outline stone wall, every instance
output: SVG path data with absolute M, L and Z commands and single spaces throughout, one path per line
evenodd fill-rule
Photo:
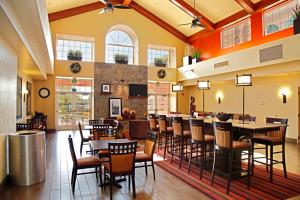
M 94 67 L 94 118 L 98 119 L 102 117 L 109 117 L 109 98 L 122 98 L 122 108 L 127 107 L 136 110 L 137 114 L 137 118 L 143 117 L 145 112 L 147 112 L 147 97 L 129 97 L 129 84 L 147 84 L 148 76 L 148 70 L 147 66 L 128 65 L 122 64 L 114 64 L 102 63 L 96 62 Z M 107 83 L 111 85 L 111 94 L 101 94 L 101 83 Z

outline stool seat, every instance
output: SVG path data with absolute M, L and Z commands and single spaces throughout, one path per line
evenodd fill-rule
M 282 139 L 275 137 L 266 136 L 262 135 L 264 136 L 256 136 L 252 138 L 252 141 L 256 143 L 265 144 L 267 144 L 272 145 L 270 144 L 277 145 L 282 144 L 283 140 L 282 142 Z
M 233 141 L 233 149 L 240 149 L 247 148 L 251 147 L 251 144 L 249 143 L 238 141 Z

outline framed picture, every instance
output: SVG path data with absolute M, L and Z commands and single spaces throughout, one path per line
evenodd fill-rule
M 120 98 L 109 98 L 109 117 L 116 117 L 120 115 L 121 115 L 122 109 L 122 99 Z
M 22 78 L 18 76 L 17 79 L 17 95 L 16 93 L 17 97 L 17 109 L 16 114 L 17 119 L 22 117 Z
M 110 84 L 103 83 L 101 87 L 101 92 L 104 93 L 111 93 L 111 89 Z

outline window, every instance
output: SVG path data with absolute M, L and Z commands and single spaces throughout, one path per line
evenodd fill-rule
M 293 0 L 289 2 L 270 9 L 264 12 L 263 16 L 264 28 L 264 35 L 267 35 L 283 30 L 293 26 L 293 22 L 292 9 L 296 7 L 296 4 L 300 4 L 300 0 Z
M 106 36 L 106 51 L 105 62 L 110 63 L 115 63 L 115 62 L 114 58 L 115 54 L 123 54 L 128 56 L 128 64 L 134 64 L 134 47 L 133 42 L 131 38 L 127 33 L 120 30 L 111 30 Z
M 168 114 L 170 109 L 169 107 L 170 103 L 169 104 L 170 98 L 170 84 L 168 83 L 157 83 L 149 82 L 148 85 L 148 113 L 163 114 Z
M 222 42 L 222 49 L 228 48 L 251 40 L 251 22 L 250 18 L 248 18 L 244 20 L 228 27 L 222 30 L 221 36 Z
M 169 67 L 169 64 L 170 54 L 169 50 L 165 50 L 152 48 L 148 48 L 148 66 L 159 66 L 155 64 L 155 59 L 157 58 L 161 58 L 165 60 L 166 62 L 166 66 Z
M 80 40 L 84 38 L 80 37 L 77 38 L 79 39 L 73 39 L 78 37 L 75 36 L 70 36 L 70 39 L 65 36 L 57 36 L 61 38 L 58 38 L 57 40 L 56 51 L 56 59 L 59 60 L 67 60 L 67 55 L 69 50 L 75 50 L 73 51 L 80 50 L 82 53 L 82 61 L 86 61 L 91 62 L 93 61 L 93 54 L 94 44 L 91 38 L 86 38 L 86 40 Z

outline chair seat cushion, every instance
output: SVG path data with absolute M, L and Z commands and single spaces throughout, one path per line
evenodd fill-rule
M 151 160 L 151 156 L 143 152 L 137 152 L 136 154 L 135 161 L 142 162 L 143 161 L 147 161 Z
M 282 139 L 275 137 L 266 136 L 262 135 L 263 136 L 257 135 L 259 136 L 254 136 L 252 139 L 253 142 L 263 144 L 271 144 L 275 145 L 278 144 L 282 144 Z
M 204 138 L 205 142 L 213 142 L 214 140 L 214 136 L 212 135 L 205 135 Z
M 95 166 L 100 165 L 101 162 L 100 159 L 95 156 L 93 156 L 89 157 L 81 158 L 77 159 L 77 163 L 78 167 L 82 167 Z
M 233 141 L 233 148 L 236 149 L 240 149 L 247 148 L 251 146 L 251 144 L 249 143 L 238 141 Z

